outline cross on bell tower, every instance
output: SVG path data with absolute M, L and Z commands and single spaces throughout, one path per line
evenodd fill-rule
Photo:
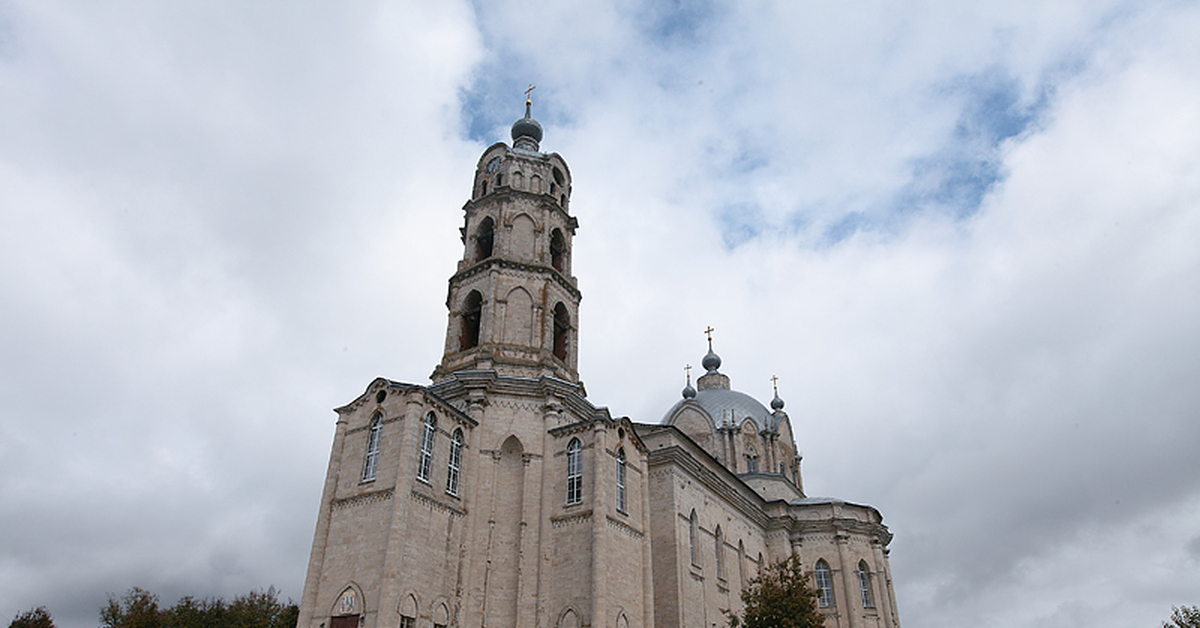
M 477 165 L 471 198 L 464 206 L 464 225 L 460 232 L 465 251 L 455 274 L 450 278 L 447 302 L 449 316 L 443 360 L 433 373 L 434 382 L 446 379 L 458 371 L 495 370 L 498 374 L 531 377 L 550 375 L 577 384 L 579 306 L 581 295 L 571 271 L 572 242 L 578 223 L 568 212 L 572 177 L 565 161 L 556 153 L 539 152 L 544 130 L 531 114 L 530 86 L 526 93 L 526 112 L 512 127 L 512 147 L 500 141 L 485 150 Z

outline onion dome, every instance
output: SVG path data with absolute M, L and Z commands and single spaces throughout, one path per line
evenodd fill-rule
M 702 360 L 702 366 L 710 373 L 716 372 L 719 368 L 722 362 L 720 357 L 712 350 L 711 341 L 710 339 L 708 352 Z
M 785 402 L 780 397 L 776 389 L 774 397 L 770 403 L 770 405 L 773 411 L 779 411 L 783 409 Z
M 696 397 L 697 393 L 696 389 L 694 388 L 689 380 L 682 392 L 683 398 L 688 399 L 692 399 Z
M 531 100 L 527 100 L 525 116 L 517 121 L 512 125 L 511 134 L 515 148 L 525 148 L 536 151 L 543 136 L 543 130 L 540 124 L 531 117 Z

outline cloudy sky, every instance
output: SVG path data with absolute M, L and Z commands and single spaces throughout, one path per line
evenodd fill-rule
M 575 268 L 583 292 L 580 369 L 592 401 L 639 422 L 656 422 L 680 394 L 685 363 L 699 363 L 708 324 L 734 387 L 768 400 L 773 373 L 796 426 L 808 493 L 877 505 L 895 534 L 891 555 L 901 618 L 906 627 L 1154 627 L 1178 604 L 1200 604 L 1200 4 L 1164 1 L 893 2 L 549 0 L 402 3 L 82 2 L 0 0 L 0 619 L 45 604 L 63 628 L 93 627 L 106 596 L 140 585 L 163 597 L 233 595 L 270 585 L 299 598 L 338 405 L 355 398 L 376 375 L 423 384 L 441 355 L 446 283 L 462 250 L 457 234 L 476 159 L 522 112 L 523 88 L 535 82 L 535 115 L 547 130 L 541 148 L 564 155 L 574 174 Z

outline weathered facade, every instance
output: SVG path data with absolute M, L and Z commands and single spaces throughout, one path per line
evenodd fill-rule
M 478 161 L 471 198 L 464 207 L 463 257 L 449 283 L 445 353 L 428 386 L 375 379 L 357 399 L 336 410 L 338 418 L 300 611 L 299 628 L 469 628 L 506 627 L 709 628 L 725 624 L 724 610 L 740 608 L 740 590 L 764 564 L 800 553 L 822 590 L 822 609 L 831 628 L 898 627 L 886 550 L 891 536 L 874 507 L 804 496 L 793 431 L 777 394 L 770 411 L 749 396 L 733 391 L 710 344 L 705 373 L 658 424 L 634 423 L 588 401 L 577 372 L 580 292 L 570 266 L 577 221 L 569 212 L 571 174 L 561 156 L 539 152 L 543 129 L 527 112 L 513 127 L 513 145 L 493 144 Z

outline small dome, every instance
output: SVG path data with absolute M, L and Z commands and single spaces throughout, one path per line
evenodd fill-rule
M 696 397 L 697 393 L 696 389 L 691 385 L 690 380 L 683 390 L 682 393 L 683 398 L 688 399 L 692 399 Z
M 702 365 L 706 370 L 708 372 L 716 372 L 722 363 L 721 358 L 711 349 L 711 342 L 708 352 L 702 360 Z
M 543 137 L 543 130 L 540 124 L 531 117 L 531 102 L 527 100 L 525 117 L 518 120 L 513 124 L 511 131 L 511 136 L 515 144 L 520 138 L 531 138 L 535 144 L 540 142 Z
M 770 405 L 773 411 L 778 411 L 782 410 L 785 404 L 784 400 L 780 397 L 776 389 L 774 397 L 770 403 Z

